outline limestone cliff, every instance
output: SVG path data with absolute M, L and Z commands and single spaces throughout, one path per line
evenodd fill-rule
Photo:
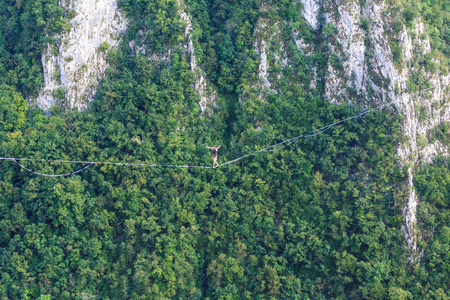
M 253 83 L 253 90 L 257 90 L 258 97 L 263 101 L 267 93 L 281 93 L 279 86 L 278 80 L 285 76 L 285 72 L 292 67 L 292 58 L 287 50 L 288 44 L 282 32 L 292 24 L 287 24 L 279 20 L 275 20 L 265 17 L 260 17 L 257 22 L 253 34 L 254 41 L 253 46 L 259 58 L 258 73 L 259 81 Z M 303 56 L 309 58 L 312 62 L 314 53 L 314 46 L 311 42 L 304 39 L 298 31 L 293 30 L 289 38 L 293 41 L 297 49 L 295 50 Z M 307 82 L 296 80 L 295 84 L 300 84 L 306 89 L 315 88 L 317 78 L 314 67 L 312 65 L 313 80 Z M 311 23 L 317 20 L 311 15 Z M 267 10 L 264 4 L 261 10 Z M 312 6 L 312 9 L 316 9 L 318 6 Z M 313 24 L 314 28 L 318 24 Z M 244 92 L 243 99 L 246 97 Z
M 105 58 L 109 49 L 118 45 L 121 35 L 128 24 L 118 9 L 116 0 L 67 0 L 60 3 L 66 10 L 71 10 L 75 12 L 75 16 L 71 21 L 71 29 L 56 37 L 56 44 L 49 44 L 41 59 L 44 71 L 44 85 L 36 101 L 38 106 L 45 110 L 56 104 L 64 106 L 70 109 L 74 107 L 85 109 L 95 93 L 99 80 L 103 76 L 107 66 Z
M 198 65 L 192 38 L 192 23 L 190 17 L 186 14 L 184 4 L 179 3 L 178 1 L 179 11 L 181 18 L 186 24 L 185 35 L 185 40 L 183 46 L 186 51 L 190 56 L 190 64 L 191 72 L 193 73 L 195 81 L 193 88 L 198 93 L 199 97 L 199 102 L 198 102 L 201 113 L 202 114 L 206 112 L 211 113 L 212 109 L 216 107 L 216 102 L 217 92 L 213 86 L 206 77 L 205 73 Z
M 438 140 L 428 141 L 429 132 L 442 122 L 450 120 L 450 113 L 446 95 L 449 85 L 450 75 L 440 72 L 427 72 L 420 62 L 431 50 L 429 39 L 427 38 L 423 21 L 417 19 L 409 30 L 404 26 L 394 31 L 393 24 L 400 13 L 395 14 L 386 1 L 369 0 L 365 1 L 326 1 L 302 0 L 302 16 L 318 37 L 313 44 L 307 43 L 294 31 L 292 37 L 300 52 L 305 55 L 314 55 L 314 43 L 318 44 L 323 36 L 328 39 L 329 54 L 327 66 L 322 78 L 318 78 L 315 71 L 315 79 L 309 84 L 313 89 L 318 85 L 320 80 L 324 80 L 324 95 L 332 103 L 341 103 L 358 104 L 364 107 L 372 107 L 387 103 L 395 104 L 385 109 L 394 109 L 404 116 L 403 127 L 406 142 L 397 148 L 400 169 L 406 167 L 408 176 L 405 183 L 403 216 L 405 220 L 403 229 L 410 252 L 407 254 L 411 262 L 416 263 L 420 261 L 421 251 L 417 246 L 417 241 L 420 237 L 416 214 L 418 201 L 413 182 L 414 172 L 420 163 L 431 163 L 436 155 L 448 155 L 448 147 Z M 281 24 L 268 19 L 260 18 L 254 30 L 254 47 L 260 58 L 258 72 L 260 80 L 256 84 L 263 101 L 266 91 L 277 92 L 276 80 L 283 74 L 283 69 L 290 66 L 291 59 L 284 50 L 286 46 L 280 36 Z M 421 74 L 426 82 L 425 91 L 411 90 L 408 86 L 408 80 L 414 80 L 416 74 Z
M 113 47 L 117 47 L 127 26 L 127 21 L 118 8 L 116 0 L 68 0 L 60 3 L 65 9 L 74 11 L 76 15 L 71 21 L 72 29 L 56 37 L 56 44 L 49 44 L 41 59 L 44 71 L 44 85 L 36 101 L 37 105 L 46 111 L 53 105 L 60 105 L 70 109 L 76 107 L 81 110 L 85 109 L 92 99 L 108 65 L 106 59 L 108 51 Z M 189 16 L 185 13 L 184 4 L 178 3 L 180 17 L 186 27 L 185 34 L 185 41 L 182 42 L 182 46 L 190 57 L 191 70 L 195 78 L 194 89 L 199 93 L 199 107 L 202 113 L 215 106 L 216 91 L 206 78 L 204 72 L 198 67 L 192 40 L 192 25 Z M 145 47 L 140 47 L 138 43 L 131 42 L 129 46 L 147 55 L 153 60 L 166 60 L 170 58 L 171 49 L 167 49 L 167 53 L 163 55 L 154 53 L 149 53 Z
M 413 184 L 414 169 L 421 163 L 430 163 L 436 155 L 448 155 L 448 148 L 439 141 L 428 141 L 427 133 L 442 122 L 450 120 L 449 109 L 446 95 L 449 85 L 449 74 L 425 71 L 423 65 L 416 63 L 431 51 L 429 41 L 424 31 L 424 24 L 420 19 L 416 20 L 412 29 L 408 30 L 403 26 L 400 31 L 393 30 L 392 25 L 396 17 L 388 8 L 386 1 L 369 0 L 364 2 L 335 0 L 322 3 L 326 22 L 323 26 L 335 31 L 329 44 L 331 51 L 325 82 L 325 95 L 333 103 L 352 102 L 356 100 L 365 107 L 373 106 L 383 103 L 395 102 L 396 109 L 404 116 L 403 129 L 407 141 L 398 147 L 399 168 L 407 167 L 408 173 L 406 196 L 403 213 L 405 220 L 404 231 L 407 244 L 410 250 L 409 257 L 412 262 L 419 262 L 421 254 L 417 246 L 417 240 L 420 236 L 420 228 L 417 227 L 416 212 L 418 201 Z M 318 2 L 304 1 L 303 16 L 310 23 L 312 28 L 317 29 Z M 430 88 L 422 92 L 410 91 L 407 84 L 418 73 L 422 74 Z M 402 51 L 400 56 L 394 58 L 393 42 L 397 44 Z

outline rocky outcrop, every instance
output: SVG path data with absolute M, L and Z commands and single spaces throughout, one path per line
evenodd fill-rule
M 259 70 L 258 74 L 259 76 L 262 80 L 263 85 L 268 88 L 272 87 L 271 86 L 270 82 L 268 80 L 268 74 L 267 55 L 267 43 L 263 40 L 261 41 L 260 50 L 260 59 Z
M 423 23 L 417 20 L 409 35 L 405 27 L 395 34 L 402 48 L 402 61 L 395 62 L 390 42 L 393 32 L 391 25 L 393 17 L 388 11 L 385 1 L 368 0 L 362 5 L 357 1 L 334 1 L 323 2 L 326 22 L 324 28 L 331 31 L 329 45 L 331 52 L 325 82 L 325 94 L 332 103 L 355 102 L 367 107 L 395 101 L 396 109 L 404 115 L 403 131 L 408 140 L 405 144 L 399 145 L 397 151 L 401 168 L 408 166 L 406 200 L 403 214 L 405 221 L 403 228 L 407 244 L 410 250 L 409 258 L 414 264 L 420 261 L 421 251 L 417 246 L 417 240 L 420 236 L 416 215 L 418 200 L 413 183 L 414 170 L 421 163 L 430 163 L 436 155 L 448 155 L 448 148 L 439 141 L 428 141 L 428 132 L 442 122 L 450 120 L 450 112 L 445 95 L 449 85 L 449 76 L 426 72 L 423 66 L 415 63 L 431 50 L 428 39 L 418 38 L 425 35 Z M 424 77 L 432 88 L 424 92 L 416 93 L 409 92 L 407 82 L 416 72 L 422 72 Z M 318 2 L 304 0 L 303 16 L 314 30 L 318 28 Z
M 185 11 L 184 5 L 178 3 L 179 7 L 179 11 L 181 18 L 186 24 L 185 35 L 185 41 L 183 46 L 187 52 L 190 56 L 190 66 L 192 73 L 193 71 L 195 81 L 193 86 L 194 90 L 198 93 L 199 97 L 199 109 L 203 115 L 207 110 L 211 114 L 213 108 L 217 107 L 216 101 L 217 92 L 211 83 L 206 79 L 206 75 L 204 71 L 198 66 L 192 39 L 192 23 L 189 17 Z
M 67 0 L 60 3 L 65 9 L 74 11 L 76 15 L 70 22 L 72 26 L 70 30 L 56 37 L 56 44 L 49 44 L 42 57 L 42 63 L 44 71 L 44 84 L 35 103 L 46 112 L 53 105 L 57 104 L 70 109 L 76 107 L 81 110 L 85 109 L 96 91 L 99 81 L 103 76 L 108 65 L 105 59 L 109 50 L 118 45 L 121 35 L 126 30 L 127 22 L 120 12 L 117 7 L 117 0 Z
M 259 90 L 259 97 L 261 100 L 264 91 L 274 91 L 271 87 L 272 85 L 269 80 L 269 68 L 271 64 L 273 64 L 274 57 L 268 57 L 269 47 L 274 43 L 278 43 L 278 45 L 281 45 L 277 35 L 278 32 L 272 32 L 272 27 L 269 19 L 264 18 L 260 18 L 257 23 L 253 34 L 255 41 L 253 46 L 256 52 L 259 56 L 259 61 L 258 72 L 259 82 L 255 83 L 255 87 Z M 280 55 L 275 56 L 279 61 Z
M 108 65 L 106 57 L 110 49 L 118 46 L 122 33 L 126 30 L 127 21 L 122 15 L 117 6 L 117 0 L 67 0 L 60 3 L 65 9 L 74 11 L 76 16 L 71 20 L 71 30 L 56 37 L 56 44 L 49 44 L 42 57 L 42 61 L 44 72 L 44 85 L 35 101 L 38 106 L 47 112 L 52 105 L 63 106 L 68 109 L 76 107 L 81 110 L 85 109 L 93 98 L 98 86 L 99 81 L 103 76 Z M 190 57 L 191 70 L 195 78 L 194 89 L 199 93 L 199 107 L 202 113 L 206 111 L 208 107 L 215 108 L 215 100 L 217 93 L 213 87 L 205 77 L 205 73 L 198 67 L 192 40 L 192 22 L 185 12 L 184 5 L 179 4 L 179 13 L 186 26 L 185 39 L 182 46 Z M 167 53 L 152 53 L 135 41 L 131 41 L 129 46 L 139 52 L 147 56 L 151 61 L 169 61 L 172 49 L 167 49 Z M 145 33 L 141 32 L 138 37 Z
M 319 10 L 321 6 L 321 0 L 301 0 L 301 2 L 303 6 L 302 14 L 305 19 L 314 30 L 317 30 L 319 27 L 319 23 L 318 18 Z
M 255 26 L 253 34 L 254 41 L 253 48 L 259 57 L 258 74 L 258 82 L 252 83 L 252 90 L 257 92 L 259 99 L 264 100 L 264 94 L 268 92 L 277 93 L 281 92 L 278 88 L 278 79 L 282 78 L 286 69 L 292 67 L 292 59 L 286 50 L 288 46 L 282 34 L 285 29 L 283 26 L 291 26 L 291 24 L 284 24 L 281 22 L 275 22 L 267 18 L 259 18 Z M 301 36 L 298 31 L 292 30 L 292 39 L 297 47 L 297 49 L 303 56 L 314 56 L 313 46 L 305 41 Z M 296 81 L 295 84 L 303 85 L 304 88 L 315 88 L 317 79 L 314 67 L 312 66 L 314 77 L 310 82 L 300 82 Z M 245 94 L 241 100 L 245 102 Z M 263 6 L 262 10 L 267 9 Z
M 392 52 L 389 45 L 388 35 L 385 30 L 386 24 L 381 17 L 384 8 L 383 3 L 378 4 L 373 1 L 367 1 L 363 7 L 357 1 L 350 1 L 343 3 L 327 3 L 328 20 L 336 30 L 336 34 L 332 35 L 330 44 L 331 54 L 326 81 L 325 94 L 331 101 L 337 103 L 356 100 L 364 104 L 365 99 L 370 99 L 373 104 L 396 98 L 394 92 L 396 82 L 404 80 L 395 68 Z

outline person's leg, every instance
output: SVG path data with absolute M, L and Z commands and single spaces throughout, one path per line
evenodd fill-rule
M 213 157 L 213 168 L 215 168 L 216 163 L 218 165 L 217 161 L 217 157 Z

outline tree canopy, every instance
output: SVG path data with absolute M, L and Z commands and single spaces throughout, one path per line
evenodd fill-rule
M 217 169 L 184 169 L 97 165 L 70 177 L 55 178 L 43 177 L 26 172 L 10 161 L 0 161 L 0 298 L 5 299 L 154 299 L 332 299 L 446 299 L 448 293 L 450 232 L 448 208 L 450 173 L 447 160 L 420 169 L 415 182 L 420 199 L 419 224 L 424 230 L 419 247 L 424 254 L 424 262 L 415 269 L 406 256 L 407 247 L 402 229 L 406 170 L 400 169 L 396 154 L 398 144 L 403 141 L 400 115 L 388 108 L 336 125 L 322 134 L 301 139 L 280 150 L 261 153 Z M 120 1 L 120 6 L 131 22 L 120 48 L 108 50 L 110 67 L 89 109 L 81 113 L 54 106 L 48 117 L 39 109 L 27 105 L 24 99 L 36 94 L 42 82 L 40 55 L 53 34 L 65 28 L 70 13 L 61 9 L 54 0 L 0 2 L 0 128 L 0 156 L 51 159 L 207 165 L 212 164 L 210 154 L 202 145 L 221 144 L 219 162 L 229 160 L 359 113 L 361 106 L 333 105 L 323 95 L 323 84 L 309 88 L 313 67 L 319 70 L 317 76 L 324 76 L 328 59 L 334 60 L 325 45 L 327 36 L 334 34 L 331 27 L 314 33 L 300 16 L 300 4 L 287 1 L 269 1 L 265 10 L 260 1 L 230 1 L 190 0 L 185 2 L 188 13 L 193 16 L 193 38 L 198 61 L 218 91 L 217 108 L 211 116 L 200 116 L 188 52 L 178 44 L 185 38 L 177 1 Z M 253 35 L 258 18 L 271 18 L 284 26 L 280 33 L 292 62 L 282 70 L 273 63 L 269 73 L 279 93 L 270 93 L 262 100 L 252 86 L 257 76 L 258 59 L 253 48 Z M 53 162 L 22 162 L 27 168 L 50 174 L 68 173 L 84 165 Z M 128 43 L 143 32 L 143 43 L 155 54 L 171 48 L 169 60 L 158 60 L 133 52 Z M 318 52 L 311 56 L 301 53 L 290 38 L 293 31 L 316 44 Z M 437 14 L 436 9 L 447 6 L 446 1 L 426 6 L 426 13 Z M 405 10 L 405 23 L 417 12 Z M 447 136 L 445 125 L 438 134 Z

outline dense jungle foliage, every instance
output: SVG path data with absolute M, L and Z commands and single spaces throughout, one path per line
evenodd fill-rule
M 0 298 L 5 299 L 270 299 L 447 299 L 450 274 L 450 245 L 449 212 L 450 169 L 446 160 L 423 168 L 415 178 L 421 202 L 419 220 L 423 235 L 418 245 L 425 253 L 421 264 L 415 268 L 408 260 L 401 211 L 405 204 L 402 192 L 406 176 L 396 159 L 396 146 L 402 141 L 401 116 L 388 108 L 340 124 L 318 135 L 301 139 L 283 149 L 259 154 L 217 169 L 182 169 L 95 165 L 76 175 L 58 178 L 37 176 L 23 170 L 12 161 L 0 161 Z M 67 28 L 69 13 L 58 7 L 56 0 L 7 0 L 0 3 L 0 156 L 5 157 L 211 165 L 210 153 L 203 145 L 222 144 L 219 154 L 220 163 L 359 113 L 361 108 L 347 105 L 333 106 L 322 96 L 323 88 L 320 84 L 314 89 L 301 84 L 312 79 L 312 66 L 323 70 L 328 59 L 326 46 L 327 32 L 313 32 L 301 17 L 299 4 L 283 0 L 264 3 L 252 0 L 238 1 L 188 0 L 186 4 L 193 18 L 194 40 L 198 61 L 218 90 L 217 107 L 211 116 L 199 116 L 198 97 L 192 86 L 194 80 L 189 64 L 189 56 L 179 44 L 185 38 L 176 0 L 121 0 L 120 6 L 130 20 L 129 28 L 119 49 L 110 51 L 108 60 L 111 65 L 90 109 L 84 112 L 68 111 L 55 107 L 47 118 L 40 109 L 28 107 L 26 99 L 36 94 L 42 83 L 40 56 L 51 36 Z M 293 47 L 286 47 L 293 61 L 274 84 L 284 93 L 271 93 L 264 102 L 253 95 L 252 85 L 257 79 L 258 58 L 252 47 L 255 24 L 261 16 L 283 22 L 282 38 L 293 45 L 289 38 L 294 28 L 306 39 L 315 42 L 318 52 L 309 58 Z M 50 174 L 68 173 L 84 166 L 64 163 L 22 162 L 25 166 L 38 172 Z M 428 1 L 412 10 L 430 19 L 430 28 L 436 28 L 434 15 L 440 11 L 447 21 L 448 1 Z M 169 61 L 153 61 L 127 47 L 140 33 L 145 32 L 142 43 L 156 54 L 172 49 Z M 446 54 L 446 32 L 432 36 L 441 40 L 433 47 Z M 239 101 L 243 90 L 251 94 L 245 101 Z M 448 137 L 445 123 L 437 134 Z M 405 9 L 405 24 L 411 20 Z

